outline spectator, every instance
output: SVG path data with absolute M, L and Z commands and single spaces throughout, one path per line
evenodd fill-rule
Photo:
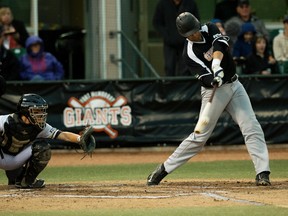
M 0 75 L 4 77 L 4 79 L 8 81 L 14 80 L 18 80 L 20 79 L 19 75 L 20 73 L 20 63 L 19 61 L 11 51 L 6 49 L 3 44 L 4 40 L 3 26 L 0 25 Z
M 251 7 L 249 1 L 250 0 L 238 0 L 237 6 L 236 9 L 238 15 L 233 17 L 226 21 L 224 26 L 227 34 L 230 38 L 232 46 L 234 46 L 235 41 L 237 40 L 237 36 L 240 34 L 243 23 L 250 22 L 254 25 L 255 28 L 257 33 L 264 35 L 268 42 L 269 40 L 269 33 L 264 24 L 262 20 L 255 16 L 251 14 Z
M 11 9 L 7 6 L 4 6 L 0 7 L 0 23 L 3 25 L 4 29 L 5 33 L 6 31 L 5 45 L 7 49 L 15 48 L 16 44 L 15 40 L 15 36 L 19 40 L 19 44 L 23 47 L 25 47 L 25 42 L 29 35 L 27 31 L 23 22 L 18 20 L 14 20 L 13 15 Z
M 245 59 L 248 55 L 252 53 L 252 42 L 254 37 L 256 33 L 256 31 L 254 27 L 251 23 L 247 22 L 249 23 L 245 23 L 242 25 L 242 29 L 234 45 L 233 50 L 233 58 L 236 59 L 243 58 Z
M 226 21 L 232 17 L 237 15 L 236 9 L 237 5 L 237 0 L 222 0 L 222 1 L 216 4 L 215 8 L 214 17 L 221 20 L 225 23 Z
M 15 43 L 12 49 L 11 47 L 10 49 L 15 56 L 19 59 L 22 58 L 20 57 L 26 53 L 26 51 L 25 47 L 23 47 L 20 43 L 20 41 L 19 34 L 12 34 L 13 39 Z M 4 37 L 7 38 L 7 34 L 9 35 L 10 33 L 4 33 Z
M 62 64 L 50 53 L 44 51 L 44 46 L 43 41 L 40 37 L 36 36 L 30 36 L 26 42 L 26 53 L 20 58 L 21 68 L 20 76 L 22 80 L 60 80 L 63 78 L 64 72 Z
M 210 21 L 210 22 L 214 23 L 218 28 L 222 35 L 226 35 L 226 33 L 222 20 L 215 18 Z
M 164 45 L 163 49 L 164 55 L 164 68 L 166 76 L 185 75 L 186 67 L 181 57 L 183 50 L 184 46 L 185 38 L 181 37 L 178 32 L 176 28 L 176 19 L 179 14 L 183 12 L 187 11 L 199 18 L 198 7 L 194 0 L 159 0 L 154 13 L 153 20 L 153 25 L 157 32 L 159 32 L 163 39 Z
M 288 73 L 288 15 L 286 15 L 283 20 L 284 30 L 285 31 L 280 31 L 278 35 L 273 39 L 273 51 L 275 58 L 278 63 L 278 64 L 280 67 L 280 73 Z
M 264 36 L 260 35 L 257 35 L 254 39 L 252 43 L 252 53 L 247 57 L 246 62 L 246 66 L 244 72 L 246 74 L 256 74 L 269 75 L 275 73 L 277 73 L 277 66 L 276 61 L 271 54 L 269 54 L 268 44 L 267 40 Z

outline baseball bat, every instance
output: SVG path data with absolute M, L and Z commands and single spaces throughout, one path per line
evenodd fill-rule
M 207 126 L 210 120 L 210 115 L 209 115 L 211 108 L 211 104 L 214 97 L 217 87 L 218 86 L 214 85 L 213 90 L 208 102 L 207 103 L 204 108 L 203 112 L 202 112 L 198 121 L 195 127 L 194 132 L 194 133 L 199 134 L 201 134 L 206 126 Z

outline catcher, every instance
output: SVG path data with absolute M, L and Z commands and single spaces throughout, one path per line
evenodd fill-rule
M 48 105 L 42 97 L 36 94 L 24 94 L 20 99 L 17 105 L 17 111 L 14 113 L 6 115 L 0 115 L 0 168 L 5 170 L 8 178 L 8 185 L 14 185 L 18 188 L 27 188 L 31 189 L 36 188 L 41 188 L 45 187 L 45 180 L 35 178 L 45 169 L 51 157 L 51 151 L 48 139 L 56 139 L 76 143 L 78 143 L 86 154 L 91 155 L 96 146 L 94 138 L 92 135 L 93 129 L 92 127 L 86 127 L 81 136 L 74 133 L 59 130 L 46 123 Z

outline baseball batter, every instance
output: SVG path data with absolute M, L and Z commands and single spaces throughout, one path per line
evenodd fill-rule
M 70 142 L 78 143 L 82 146 L 84 151 L 88 153 L 91 149 L 87 149 L 87 145 L 82 142 L 91 142 L 94 149 L 95 140 L 92 137 L 91 140 L 83 140 L 83 137 L 90 136 L 91 131 L 80 135 L 69 132 L 61 131 L 53 127 L 46 122 L 48 104 L 42 97 L 36 94 L 24 94 L 20 99 L 17 105 L 17 112 L 6 115 L 0 115 L 0 168 L 5 170 L 9 181 L 7 184 L 14 185 L 18 188 L 27 188 L 31 189 L 36 188 L 43 188 L 45 185 L 45 181 L 41 179 L 36 179 L 40 172 L 44 170 L 51 157 L 51 153 L 50 146 L 47 139 L 57 139 Z
M 164 163 L 159 165 L 148 177 L 147 181 L 147 185 L 158 185 L 166 175 L 171 173 L 201 151 L 201 150 L 213 131 L 220 116 L 223 111 L 227 111 L 238 125 L 244 138 L 246 146 L 254 164 L 256 175 L 256 185 L 266 186 L 270 184 L 269 176 L 270 172 L 268 152 L 263 132 L 259 123 L 257 120 L 251 105 L 250 100 L 244 88 L 237 78 L 234 62 L 229 52 L 228 37 L 221 34 L 215 24 L 207 23 L 202 26 L 195 16 L 188 12 L 184 12 L 179 15 L 176 20 L 176 24 L 179 32 L 182 36 L 187 38 L 183 57 L 192 72 L 195 73 L 202 85 L 201 90 L 202 100 L 200 116 L 212 93 L 213 86 L 216 85 L 217 87 L 211 106 L 212 111 L 210 112 L 209 121 L 207 125 L 200 134 L 192 133 L 183 141 L 169 158 Z

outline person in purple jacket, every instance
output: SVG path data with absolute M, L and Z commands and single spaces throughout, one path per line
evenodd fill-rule
M 255 28 L 252 23 L 247 22 L 242 25 L 240 34 L 239 34 L 237 39 L 233 47 L 233 54 L 232 52 L 233 58 L 245 58 L 252 53 L 252 42 L 257 32 L 256 32 Z
M 26 41 L 25 48 L 26 46 L 26 53 L 20 58 L 21 68 L 20 76 L 22 80 L 29 80 L 33 81 L 42 80 L 61 80 L 64 75 L 64 70 L 62 64 L 50 53 L 44 51 L 44 46 L 43 41 L 40 37 L 36 36 L 30 36 Z

